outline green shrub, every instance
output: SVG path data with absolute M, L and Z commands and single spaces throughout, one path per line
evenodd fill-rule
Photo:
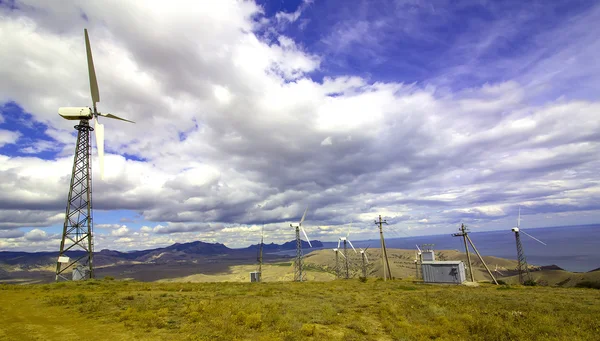
M 524 281 L 523 285 L 526 286 L 535 286 L 538 284 L 533 280 L 527 280 L 525 281 Z
M 587 288 L 600 289 L 600 282 L 587 281 L 583 281 L 581 282 L 576 284 L 575 287 L 580 288 Z

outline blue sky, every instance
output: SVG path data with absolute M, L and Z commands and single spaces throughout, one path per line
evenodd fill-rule
M 99 248 L 138 249 L 194 240 L 221 242 L 234 247 L 255 243 L 254 235 L 265 222 L 269 238 L 277 243 L 292 239 L 294 233 L 280 229 L 299 217 L 306 206 L 312 207 L 308 217 L 310 238 L 334 241 L 351 220 L 358 238 L 375 238 L 372 221 L 379 213 L 389 218 L 391 235 L 427 235 L 453 232 L 462 220 L 479 231 L 511 228 L 520 205 L 525 223 L 532 227 L 598 223 L 600 215 L 598 100 L 600 7 L 596 1 L 321 1 L 278 1 L 238 2 L 233 1 L 168 4 L 152 1 L 137 4 L 114 1 L 67 2 L 62 6 L 31 1 L 0 2 L 0 94 L 0 249 L 55 250 L 61 230 L 75 141 L 74 123 L 56 115 L 59 106 L 90 106 L 82 30 L 85 26 L 90 33 L 101 95 L 100 110 L 137 121 L 135 126 L 106 119 L 106 179 L 102 181 L 94 167 L 94 214 Z

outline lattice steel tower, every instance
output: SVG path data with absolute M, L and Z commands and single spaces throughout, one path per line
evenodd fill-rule
M 305 279 L 303 271 L 303 261 L 302 242 L 300 238 L 300 231 L 299 226 L 295 226 L 296 244 L 296 256 L 294 262 L 294 281 L 298 281 L 301 282 Z
M 303 232 L 310 247 L 313 247 L 302 225 L 305 219 L 307 213 L 308 207 L 307 207 L 299 223 L 295 228 L 296 246 L 296 256 L 294 262 L 294 281 L 298 281 L 301 282 L 305 280 L 305 274 L 303 271 L 303 263 L 302 242 L 300 238 L 300 229 Z M 289 227 L 294 227 L 291 223 Z
M 68 198 L 61 242 L 55 280 L 70 280 L 64 275 L 65 271 L 76 266 L 72 279 L 79 279 L 94 278 L 93 257 L 93 234 L 92 201 L 91 154 L 91 143 L 90 132 L 94 130 L 89 124 L 89 120 L 82 120 L 75 127 L 78 133 Z M 67 251 L 84 250 L 84 254 L 72 260 L 66 255 Z
M 519 281 L 522 285 L 526 281 L 531 279 L 531 277 L 525 255 L 523 249 L 520 237 L 519 228 L 518 227 L 511 229 L 515 234 L 517 251 L 518 255 L 518 263 Z

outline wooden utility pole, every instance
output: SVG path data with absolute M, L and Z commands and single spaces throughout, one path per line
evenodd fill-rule
M 468 233 L 465 225 L 461 223 L 461 228 L 459 229 L 460 233 L 453 234 L 453 236 L 457 237 L 458 236 L 463 237 L 468 263 L 468 267 L 472 283 L 473 282 L 475 282 L 474 278 L 474 274 L 472 270 L 472 266 L 467 242 L 467 233 Z
M 475 252 L 496 285 L 499 285 L 492 273 L 487 266 L 481 255 L 479 253 L 474 244 L 468 235 L 468 231 L 465 225 L 461 223 L 460 233 L 453 234 L 454 237 L 458 236 L 463 237 L 466 252 L 468 261 L 469 270 L 471 277 L 472 282 L 474 282 L 474 274 L 472 268 L 468 246 L 467 240 Z
M 374 223 L 379 226 L 382 254 L 382 258 L 384 277 L 384 282 L 389 276 L 389 279 L 392 279 L 391 268 L 390 270 L 389 262 L 386 249 L 385 244 L 382 227 L 383 224 L 388 224 L 386 220 L 382 220 L 381 215 L 379 215 L 379 220 Z
M 491 277 L 495 284 L 498 285 L 498 283 L 492 273 L 489 269 L 485 262 L 479 253 L 474 244 L 468 235 L 466 235 L 466 237 L 469 242 L 479 258 L 486 269 L 488 273 Z

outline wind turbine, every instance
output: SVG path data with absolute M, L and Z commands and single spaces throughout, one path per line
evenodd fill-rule
M 348 245 L 348 242 L 356 254 L 356 250 L 349 239 L 348 239 L 350 232 L 352 222 L 351 222 L 348 229 L 347 235 L 344 237 L 339 237 L 338 244 L 338 249 L 340 248 L 340 244 L 343 240 L 343 253 L 345 260 L 345 267 L 346 273 L 345 278 L 349 280 L 349 264 L 347 250 L 347 243 Z
M 422 252 L 418 245 L 416 245 L 417 251 L 416 253 L 415 251 L 415 261 L 414 259 L 416 275 L 415 279 L 418 280 L 419 278 L 419 264 L 422 263 Z
M 305 219 L 307 213 L 308 207 L 307 207 L 298 225 L 294 226 L 290 223 L 290 227 L 295 227 L 296 237 L 296 256 L 294 264 L 294 281 L 298 281 L 302 282 L 304 280 L 303 275 L 303 262 L 302 245 L 300 237 L 300 229 L 305 237 L 310 247 L 312 248 L 312 245 L 302 225 Z
M 530 281 L 532 280 L 522 245 L 520 237 L 520 233 L 524 234 L 538 242 L 544 245 L 548 245 L 543 242 L 527 233 L 520 228 L 521 215 L 520 212 L 520 206 L 519 209 L 519 213 L 517 223 L 517 227 L 512 228 L 512 230 L 515 234 L 516 244 L 517 249 L 518 261 L 519 283 L 524 284 L 526 280 Z M 523 277 L 527 277 L 526 279 Z
M 498 274 L 502 276 L 504 276 L 504 275 L 499 269 L 498 271 L 498 266 L 496 263 L 495 268 L 495 270 L 494 271 Z
M 334 248 L 333 250 L 335 253 L 335 264 L 336 278 L 340 278 L 339 258 L 339 254 L 340 255 L 345 258 L 346 258 L 344 255 L 339 253 L 339 248 Z
M 261 229 L 261 240 L 259 246 L 257 261 L 258 261 L 257 278 L 257 282 L 261 282 L 262 272 L 263 257 L 264 237 L 264 223 Z
M 369 246 L 368 246 L 364 249 L 360 248 L 360 252 L 362 261 L 362 268 L 363 278 L 366 278 L 367 276 L 367 264 L 369 263 L 368 258 L 366 252 L 368 250 Z
M 63 273 L 68 269 L 76 265 L 71 279 L 77 280 L 89 278 L 94 278 L 93 257 L 93 245 L 92 196 L 91 161 L 90 156 L 91 143 L 90 132 L 95 130 L 100 169 L 100 173 L 102 180 L 104 176 L 104 125 L 98 122 L 98 116 L 135 123 L 108 113 L 104 114 L 98 112 L 96 105 L 100 100 L 98 85 L 94 67 L 91 48 L 87 29 L 84 29 L 88 70 L 92 103 L 92 108 L 86 107 L 62 107 L 58 109 L 59 115 L 68 120 L 76 120 L 80 123 L 74 127 L 78 132 L 65 218 L 59 254 L 57 263 L 55 280 L 69 280 Z M 81 248 L 86 252 L 75 260 L 70 259 L 66 253 L 74 248 Z M 90 127 L 89 122 L 94 119 L 94 128 Z

